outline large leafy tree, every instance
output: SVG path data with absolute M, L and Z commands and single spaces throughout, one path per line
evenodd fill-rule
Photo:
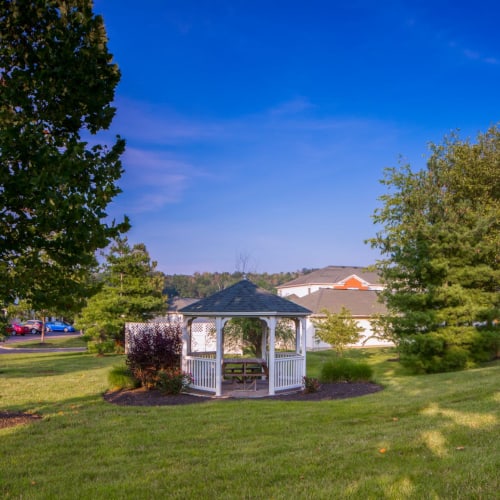
M 102 18 L 93 14 L 91 0 L 0 0 L 0 300 L 8 302 L 16 298 L 27 298 L 35 310 L 55 309 L 79 307 L 81 299 L 91 293 L 86 277 L 95 264 L 95 250 L 105 248 L 112 239 L 128 229 L 127 219 L 119 223 L 107 222 L 106 207 L 120 191 L 116 183 L 122 173 L 120 156 L 124 150 L 124 141 L 119 137 L 109 146 L 97 144 L 96 133 L 110 126 L 115 110 L 111 103 L 121 74 L 107 49 L 107 40 Z
M 479 323 L 486 324 L 491 330 L 500 313 L 500 130 L 494 125 L 485 133 L 479 134 L 475 143 L 460 139 L 457 133 L 445 138 L 442 144 L 431 144 L 427 168 L 416 172 L 408 165 L 387 169 L 382 182 L 390 191 L 380 198 L 384 205 L 375 211 L 374 221 L 383 228 L 369 241 L 373 247 L 379 249 L 383 258 L 378 261 L 376 266 L 387 286 L 383 297 L 390 311 L 390 327 L 396 338 L 404 341 L 408 336 L 434 333 L 447 339 L 441 343 L 441 347 L 460 343 L 459 336 L 472 338 L 472 325 Z M 407 346 L 413 346 L 413 342 L 402 342 Z M 436 354 L 431 348 L 427 355 Z
M 164 275 L 156 270 L 156 262 L 151 262 L 150 257 L 145 245 L 141 243 L 130 246 L 126 238 L 118 238 L 111 247 L 103 267 L 101 290 L 90 298 L 77 319 L 76 326 L 88 336 L 102 342 L 110 339 L 120 341 L 124 340 L 124 328 L 126 322 L 144 322 L 165 311 L 166 298 L 162 293 Z

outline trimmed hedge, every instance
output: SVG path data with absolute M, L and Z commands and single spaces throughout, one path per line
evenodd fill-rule
M 371 381 L 373 376 L 373 369 L 368 364 L 364 363 L 356 362 L 350 359 L 340 357 L 334 360 L 324 363 L 321 369 L 321 373 L 320 378 L 321 382 L 350 382 Z

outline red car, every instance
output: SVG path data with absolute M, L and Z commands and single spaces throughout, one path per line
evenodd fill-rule
M 13 323 L 11 326 L 11 334 L 14 335 L 23 335 L 31 333 L 29 327 L 22 324 L 17 323 Z

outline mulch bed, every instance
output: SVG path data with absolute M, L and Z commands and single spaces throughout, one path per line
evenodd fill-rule
M 208 396 L 186 394 L 172 395 L 164 395 L 156 390 L 147 390 L 140 388 L 129 390 L 109 391 L 104 394 L 104 399 L 111 403 L 124 406 L 158 406 L 179 405 L 203 403 L 211 401 L 224 401 L 233 400 L 237 398 L 219 398 L 215 399 Z M 254 400 L 314 401 L 319 401 L 352 398 L 374 393 L 382 390 L 382 386 L 372 383 L 326 383 L 321 385 L 320 391 L 312 393 L 297 392 L 259 398 Z
M 41 419 L 41 416 L 34 414 L 19 412 L 0 411 L 0 429 L 25 424 L 35 420 Z

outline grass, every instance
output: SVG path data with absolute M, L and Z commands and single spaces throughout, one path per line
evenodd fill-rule
M 58 337 L 51 338 L 46 336 L 43 343 L 40 341 L 40 337 L 38 335 L 35 340 L 20 341 L 18 342 L 7 344 L 11 348 L 51 348 L 58 347 L 56 348 L 77 347 L 86 347 L 87 345 L 86 341 L 81 336 L 63 337 L 62 338 Z
M 0 405 L 2 409 L 28 411 L 41 414 L 43 419 L 21 427 L 0 429 L 0 497 L 5 498 L 125 499 L 136 498 L 299 499 L 303 498 L 326 499 L 336 498 L 401 499 L 498 498 L 500 459 L 498 447 L 500 393 L 499 389 L 500 363 L 464 372 L 413 377 L 407 375 L 395 360 L 391 349 L 352 350 L 347 355 L 365 360 L 374 368 L 375 378 L 386 390 L 354 399 L 318 402 L 299 402 L 263 400 L 215 401 L 199 405 L 152 407 L 119 407 L 103 402 L 102 395 L 107 388 L 107 372 L 124 358 L 113 356 L 96 357 L 85 353 L 8 354 L 0 357 Z M 318 376 L 321 364 L 332 357 L 332 352 L 308 353 L 308 376 Z

